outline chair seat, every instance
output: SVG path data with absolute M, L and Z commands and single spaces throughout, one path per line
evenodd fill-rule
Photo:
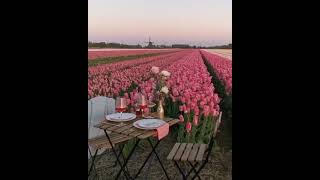
M 101 136 L 94 138 L 88 140 L 88 144 L 95 152 L 95 150 L 104 149 L 110 149 L 111 147 L 111 145 L 108 140 L 106 136 L 105 135 L 101 135 Z M 113 143 L 113 147 L 114 145 L 128 140 L 132 137 L 130 137 L 123 135 L 115 133 L 110 133 L 112 134 L 108 134 L 110 138 Z
M 189 162 L 196 161 L 200 161 L 204 160 L 204 155 L 208 147 L 208 145 L 206 144 L 202 144 L 184 143 L 176 143 L 167 157 L 168 160 L 183 161 L 191 161 Z

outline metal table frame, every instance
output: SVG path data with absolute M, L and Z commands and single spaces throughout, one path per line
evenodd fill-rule
M 96 126 L 97 127 L 104 130 L 106 136 L 108 140 L 111 145 L 111 148 L 113 152 L 116 157 L 116 162 L 120 164 L 120 169 L 115 178 L 116 179 L 118 179 L 122 173 L 123 172 L 127 180 L 128 179 L 136 179 L 139 175 L 143 169 L 153 153 L 154 153 L 160 165 L 166 176 L 168 180 L 170 178 L 169 177 L 163 165 L 157 152 L 156 153 L 156 148 L 159 144 L 161 140 L 157 140 L 155 145 L 152 144 L 151 139 L 152 138 L 158 134 L 155 130 L 144 130 L 138 129 L 134 127 L 132 125 L 134 121 L 131 121 L 121 126 L 120 127 L 118 123 L 108 122 L 104 121 Z M 141 166 L 138 171 L 134 176 L 130 176 L 129 172 L 125 170 L 125 168 L 127 164 L 135 150 L 141 139 L 147 139 L 148 142 L 152 149 L 148 156 Z M 108 131 L 109 131 L 127 135 L 132 139 L 136 138 L 137 140 L 129 153 L 128 157 L 125 159 L 123 165 L 120 161 L 119 157 L 118 157 L 112 141 L 107 132 Z M 164 121 L 166 121 L 171 126 L 179 122 L 179 119 L 165 118 Z

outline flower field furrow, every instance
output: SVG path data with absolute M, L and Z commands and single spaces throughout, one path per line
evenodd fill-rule
M 201 52 L 210 64 L 214 70 L 220 80 L 224 83 L 226 90 L 227 94 L 231 94 L 232 92 L 232 61 L 229 60 L 225 58 L 205 51 L 201 51 Z

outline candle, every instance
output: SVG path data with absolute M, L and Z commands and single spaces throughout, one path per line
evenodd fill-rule
M 141 105 L 146 105 L 146 100 L 144 95 L 142 95 L 141 98 Z
M 125 98 L 120 98 L 120 108 L 125 108 Z

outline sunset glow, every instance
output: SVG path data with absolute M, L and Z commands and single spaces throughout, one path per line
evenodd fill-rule
M 89 10 L 89 14 L 88 21 L 89 41 L 96 41 L 115 42 L 131 44 L 139 44 L 144 45 L 150 35 L 151 40 L 158 44 L 186 43 L 194 45 L 219 45 L 232 43 L 232 0 L 140 0 L 88 0 Z

